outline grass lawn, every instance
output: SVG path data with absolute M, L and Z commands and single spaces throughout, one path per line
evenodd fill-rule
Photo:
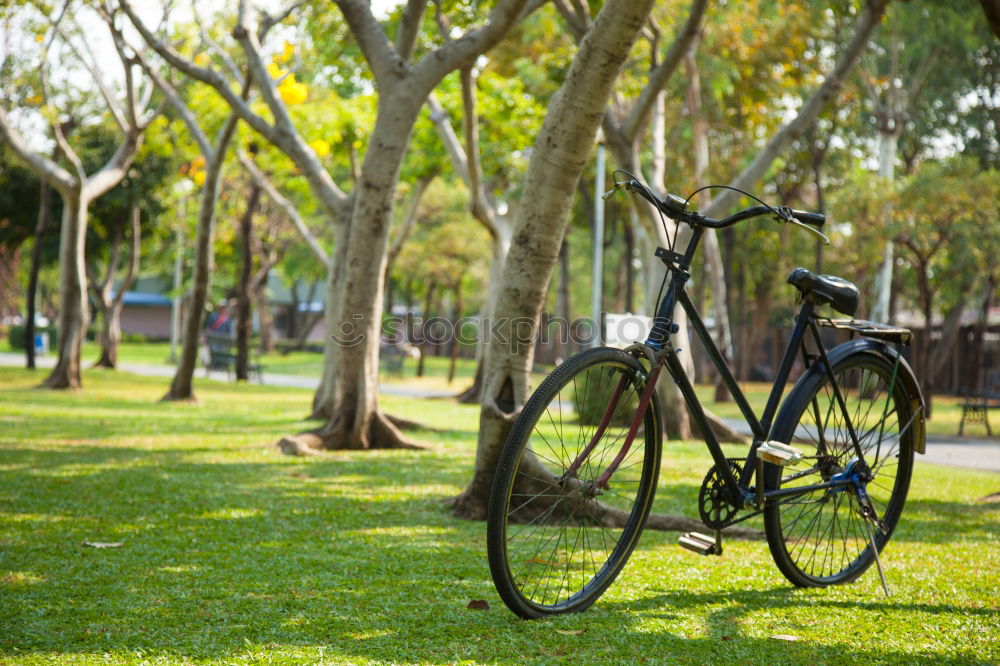
M 415 359 L 406 359 L 401 374 L 382 373 L 382 382 L 391 385 L 441 392 L 453 391 L 457 393 L 470 386 L 475 370 L 475 361 L 471 359 L 458 359 L 453 382 L 447 381 L 450 363 L 449 358 L 429 356 L 425 360 L 424 376 L 416 377 L 417 363 Z M 320 377 L 322 369 L 322 354 L 303 351 L 283 354 L 277 352 L 261 356 L 259 360 L 265 373 Z M 960 398 L 955 396 L 936 395 L 933 402 L 933 416 L 927 423 L 927 432 L 934 435 L 953 436 L 957 434 L 961 417 Z M 169 355 L 169 344 L 164 342 L 130 343 L 121 344 L 119 355 L 121 363 L 165 364 Z M 697 392 L 704 406 L 720 416 L 740 419 L 741 415 L 734 402 L 714 403 L 714 386 L 698 385 Z M 741 384 L 752 406 L 759 413 L 763 411 L 771 386 L 764 383 L 747 382 Z M 82 354 L 87 366 L 100 355 L 97 343 L 85 343 Z M 985 423 L 967 424 L 963 434 L 972 437 L 987 435 Z M 13 351 L 5 339 L 0 344 L 0 351 Z M 1000 417 L 991 412 L 995 424 L 994 429 L 1000 429 Z M 535 386 L 544 378 L 544 374 L 535 374 Z
M 471 475 L 478 409 L 443 401 L 384 398 L 386 409 L 449 430 L 422 434 L 429 451 L 335 452 L 315 459 L 288 459 L 270 447 L 279 435 L 303 428 L 309 392 L 199 381 L 199 404 L 160 404 L 164 380 L 96 370 L 86 371 L 84 392 L 64 393 L 33 389 L 41 375 L 0 367 L 0 663 L 90 662 L 569 663 L 704 663 L 731 660 L 743 663 L 999 662 L 1000 651 L 1000 504 L 976 501 L 1000 489 L 1000 476 L 917 464 L 906 512 L 884 558 L 894 597 L 884 599 L 874 570 L 849 587 L 795 590 L 779 575 L 763 542 L 727 542 L 723 558 L 702 558 L 676 546 L 676 534 L 646 533 L 621 578 L 593 608 L 583 614 L 526 623 L 507 611 L 493 590 L 486 563 L 484 524 L 452 519 L 441 501 L 459 492 Z M 668 443 L 656 511 L 694 513 L 697 489 L 709 463 L 701 444 Z M 82 542 L 122 542 L 120 548 L 92 549 Z M 488 611 L 466 609 L 476 598 L 489 601 Z M 799 638 L 794 642 L 770 638 L 781 633 Z

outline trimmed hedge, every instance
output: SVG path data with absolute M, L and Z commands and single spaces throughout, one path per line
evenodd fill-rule
M 613 381 L 596 382 L 588 386 L 587 391 L 581 395 L 579 394 L 574 396 L 575 407 L 580 423 L 584 425 L 598 425 L 608 405 L 618 384 L 618 374 Z M 635 413 L 637 404 L 634 392 L 631 388 L 627 388 L 625 393 L 620 400 L 610 420 L 610 425 L 619 426 L 627 425 Z
M 9 340 L 11 348 L 25 350 L 25 341 L 26 327 L 22 323 L 17 325 L 12 325 L 9 330 Z M 49 341 L 50 349 L 55 347 L 58 333 L 56 326 L 36 326 L 35 331 L 36 335 L 45 332 L 49 334 Z

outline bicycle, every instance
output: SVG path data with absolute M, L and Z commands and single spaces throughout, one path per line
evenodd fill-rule
M 516 420 L 500 454 L 488 507 L 487 530 L 489 565 L 499 595 L 515 614 L 527 618 L 585 610 L 604 593 L 628 561 L 649 516 L 658 480 L 662 444 L 661 412 L 654 386 L 664 367 L 676 383 L 714 461 L 699 491 L 699 516 L 714 536 L 693 532 L 682 535 L 679 544 L 702 555 L 722 554 L 722 529 L 762 513 L 768 546 L 779 571 L 797 587 L 851 583 L 876 562 L 885 593 L 890 594 L 878 555 L 890 539 L 905 504 L 915 452 L 925 452 L 924 401 L 917 379 L 901 351 L 912 339 L 907 329 L 852 319 L 859 305 L 859 290 L 846 280 L 797 268 L 786 279 L 798 290 L 801 307 L 763 412 L 756 416 L 686 292 L 692 260 L 704 230 L 724 228 L 764 214 L 806 230 L 829 242 L 821 231 L 824 215 L 761 204 L 717 220 L 688 208 L 689 200 L 668 193 L 662 200 L 629 173 L 605 194 L 606 198 L 622 188 L 641 195 L 663 215 L 691 228 L 685 251 L 676 253 L 677 237 L 654 253 L 668 268 L 649 338 L 624 349 L 596 347 L 579 353 L 556 368 L 536 389 Z M 671 319 L 678 302 L 749 427 L 753 439 L 745 459 L 726 458 L 669 337 L 679 330 Z M 828 350 L 822 342 L 820 326 L 849 330 L 851 339 Z M 780 399 L 799 352 L 804 369 L 784 401 Z M 820 317 L 815 310 L 826 304 L 849 319 Z

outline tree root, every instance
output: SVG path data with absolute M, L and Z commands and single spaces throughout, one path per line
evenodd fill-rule
M 575 487 L 564 488 L 535 457 L 525 457 L 520 461 L 519 474 L 515 482 L 516 494 L 544 496 L 548 499 L 534 499 L 530 501 L 531 507 L 523 511 L 516 522 L 529 522 L 545 514 L 553 521 L 569 517 L 578 520 L 584 517 L 593 524 L 613 528 L 623 528 L 627 523 L 631 514 L 590 498 L 585 498 Z M 456 517 L 474 520 L 485 519 L 489 498 L 488 493 L 470 493 L 471 487 L 463 493 L 446 501 Z M 651 513 L 648 517 L 644 528 L 662 531 L 698 531 L 712 533 L 711 529 L 699 520 L 683 516 Z M 761 530 L 734 526 L 722 530 L 725 536 L 738 539 L 759 540 L 765 538 Z M 561 495 L 553 490 L 562 487 Z
M 158 402 L 181 402 L 193 404 L 200 404 L 199 401 L 193 393 L 185 396 L 177 396 L 171 392 L 167 392 Z
M 414 430 L 418 430 L 432 432 L 442 432 L 442 430 L 425 424 L 420 422 L 389 414 L 382 415 L 390 422 L 399 429 Z
M 711 429 L 717 440 L 721 443 L 733 443 L 747 445 L 750 443 L 749 437 L 743 433 L 739 432 L 731 427 L 718 416 L 708 410 L 704 410 Z M 699 430 L 696 422 L 692 418 L 691 423 L 692 436 L 696 438 L 704 439 L 703 434 Z
M 349 428 L 346 414 L 342 413 L 319 428 L 283 437 L 276 443 L 276 447 L 285 455 L 306 456 L 316 455 L 329 450 L 409 449 L 414 450 L 422 450 L 427 448 L 404 435 L 396 425 L 396 421 L 403 423 L 415 423 L 397 418 L 377 411 L 372 417 L 366 432 L 358 433 Z

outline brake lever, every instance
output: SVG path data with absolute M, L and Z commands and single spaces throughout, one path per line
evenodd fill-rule
M 611 189 L 602 194 L 602 200 L 608 200 L 612 196 L 620 189 L 627 188 L 631 181 L 616 181 Z
M 792 224 L 803 229 L 817 237 L 824 245 L 830 245 L 831 241 L 827 236 L 817 229 L 800 221 L 793 216 L 787 207 L 782 206 L 778 208 L 778 215 L 775 216 L 776 221 Z

